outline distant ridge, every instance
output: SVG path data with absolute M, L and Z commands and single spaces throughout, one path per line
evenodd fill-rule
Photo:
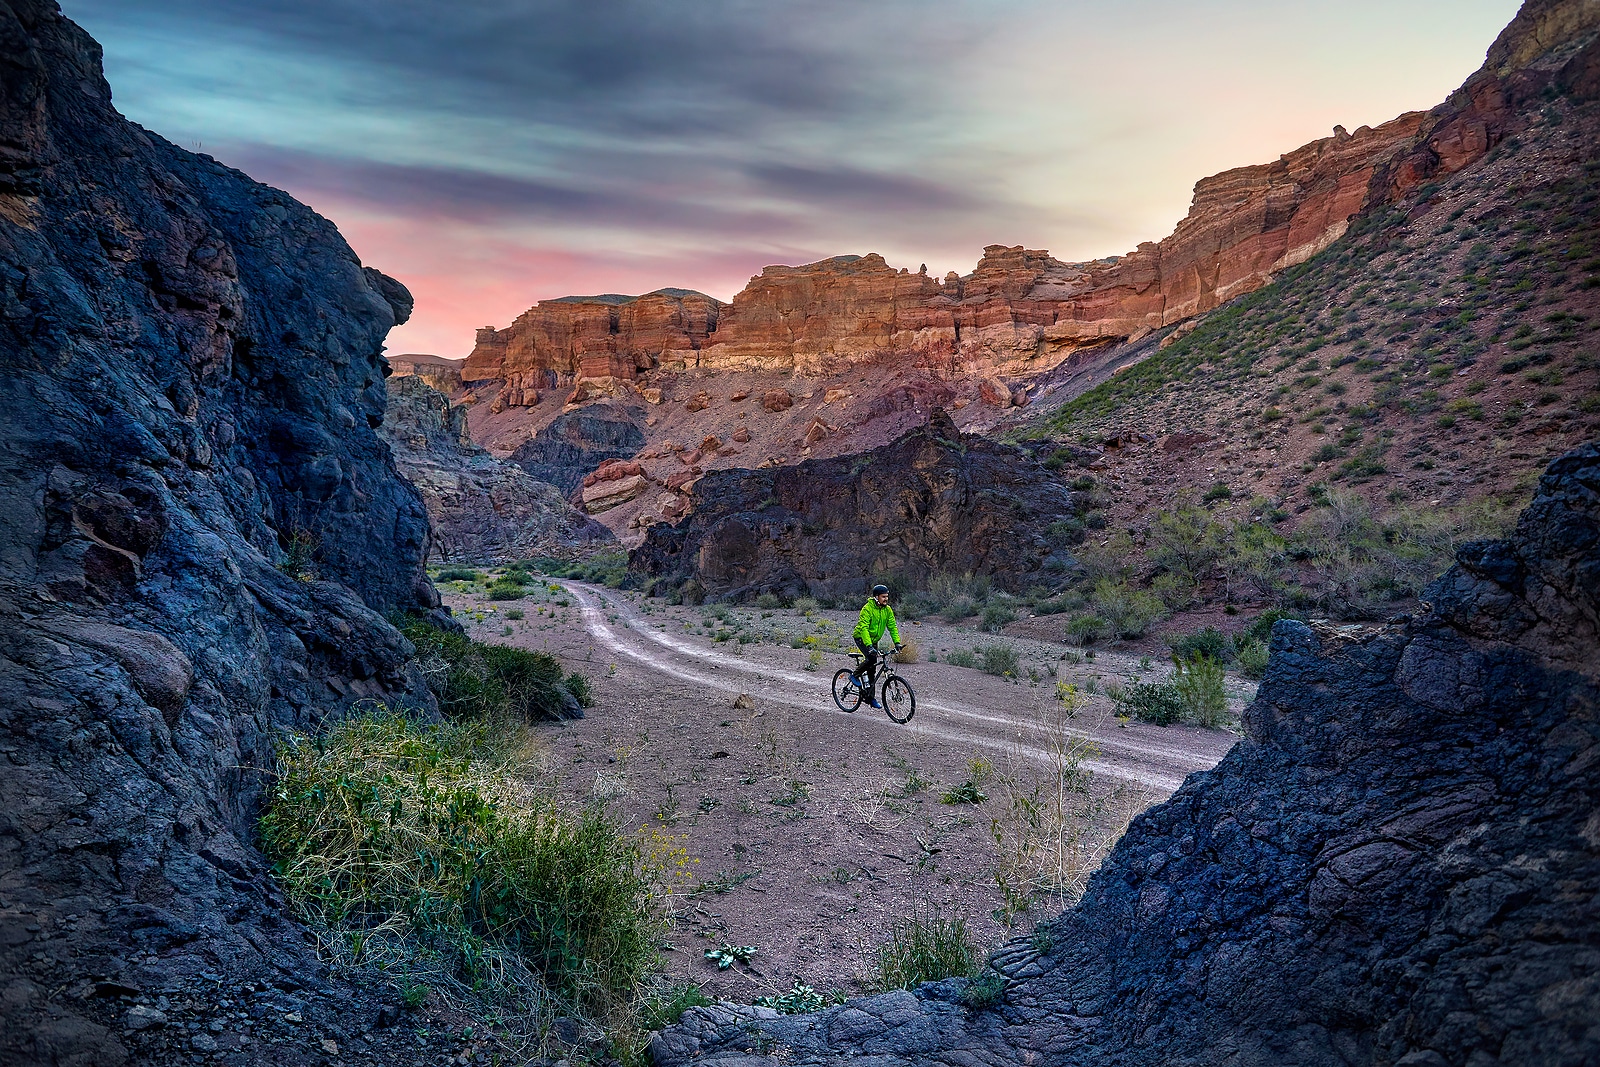
M 620 294 L 600 294 L 583 296 L 568 296 L 540 301 L 540 303 L 596 303 L 610 305 L 618 305 L 630 303 L 643 298 L 639 296 Z M 710 299 L 714 299 L 701 292 L 682 288 L 668 287 L 652 291 L 642 296 L 663 296 L 679 298 L 695 296 Z

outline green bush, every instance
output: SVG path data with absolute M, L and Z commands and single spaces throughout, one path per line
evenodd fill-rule
M 978 667 L 978 657 L 970 650 L 959 649 L 950 651 L 946 656 L 946 662 L 956 666 L 971 669 Z
M 1237 666 L 1244 676 L 1251 679 L 1259 679 L 1264 675 L 1269 659 L 1269 650 L 1266 644 L 1254 638 L 1246 638 L 1238 644 L 1236 655 Z
M 1120 638 L 1131 639 L 1142 636 L 1153 623 L 1166 616 L 1167 609 L 1158 596 L 1147 590 L 1134 590 L 1124 581 L 1102 579 L 1095 584 L 1091 596 L 1091 602 L 1097 615 L 1106 620 L 1109 631 Z
M 971 976 L 977 968 L 978 953 L 970 938 L 963 919 L 959 917 L 952 920 L 934 917 L 925 920 L 914 918 L 897 923 L 892 931 L 890 940 L 879 948 L 877 982 L 882 990 L 909 989 L 922 983 L 950 977 Z
M 478 570 L 456 566 L 448 566 L 439 570 L 435 575 L 434 580 L 439 582 L 454 581 L 477 582 L 481 580 L 483 576 Z
M 766 610 L 771 610 L 776 609 L 782 606 L 782 601 L 775 593 L 767 592 L 759 595 L 756 599 L 755 603 L 758 608 Z
M 526 587 L 521 583 L 511 578 L 499 578 L 489 583 L 487 590 L 489 600 L 503 601 L 520 599 L 526 595 Z
M 1230 641 L 1215 626 L 1208 626 L 1170 641 L 1175 658 L 1186 661 L 1198 655 L 1204 655 L 1225 663 L 1233 658 L 1234 650 Z
M 402 621 L 401 631 L 415 646 L 428 682 L 444 713 L 453 717 L 498 720 L 513 718 L 527 721 L 566 718 L 584 704 L 573 690 L 575 684 L 588 693 L 588 682 L 575 672 L 565 677 L 561 663 L 550 654 L 475 642 L 463 635 L 445 631 L 417 617 Z
M 1203 654 L 1188 660 L 1174 658 L 1174 673 L 1171 683 L 1181 705 L 1180 718 L 1209 728 L 1219 728 L 1226 721 L 1226 695 L 1223 666 L 1219 660 Z
M 1084 645 L 1091 644 L 1102 637 L 1106 629 L 1106 621 L 1093 614 L 1075 616 L 1068 624 L 1066 630 L 1067 639 L 1071 644 Z
M 1018 656 L 1014 648 L 1002 644 L 986 645 L 977 650 L 982 659 L 982 668 L 985 673 L 1000 676 L 1015 677 L 1018 666 Z
M 525 570 L 532 569 L 553 577 L 576 580 L 605 585 L 612 588 L 620 587 L 627 576 L 627 553 L 619 550 L 609 550 L 596 553 L 586 558 L 565 560 L 547 556 L 541 556 L 519 563 L 518 567 Z
M 1175 686 L 1169 682 L 1140 683 L 1136 682 L 1126 686 L 1118 703 L 1121 712 L 1140 720 L 1164 726 L 1177 722 L 1181 719 L 1184 711 L 1182 700 Z
M 549 801 L 512 800 L 501 788 L 512 775 L 510 754 L 494 744 L 504 733 L 485 721 L 425 725 L 381 709 L 338 724 L 320 738 L 292 734 L 278 749 L 278 780 L 260 824 L 262 846 L 294 907 L 309 922 L 364 931 L 400 920 L 420 939 L 451 959 L 471 983 L 483 979 L 497 957 L 513 957 L 535 971 L 550 993 L 583 1011 L 630 1000 L 639 982 L 656 966 L 661 933 L 657 888 L 638 845 L 597 807 L 571 813 Z
M 1007 605 L 999 603 L 990 603 L 983 610 L 980 623 L 981 629 L 987 632 L 996 633 L 1001 631 L 1006 625 L 1015 620 L 1017 616 L 1015 611 Z

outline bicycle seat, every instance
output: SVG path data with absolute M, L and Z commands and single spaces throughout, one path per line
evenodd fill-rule
M 864 654 L 858 651 L 848 652 L 850 657 L 858 661 L 864 659 Z

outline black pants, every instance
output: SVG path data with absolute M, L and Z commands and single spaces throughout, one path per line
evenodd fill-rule
M 869 693 L 875 685 L 875 670 L 879 652 L 875 644 L 870 646 L 862 639 L 858 637 L 854 639 L 857 648 L 865 654 L 864 664 L 858 676 L 864 671 L 865 675 L 865 688 Z

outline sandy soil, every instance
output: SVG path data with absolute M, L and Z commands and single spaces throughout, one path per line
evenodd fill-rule
M 673 607 L 635 595 L 563 581 L 520 601 L 491 603 L 464 591 L 445 595 L 473 638 L 550 651 L 593 679 L 596 702 L 583 720 L 538 728 L 550 750 L 545 770 L 572 799 L 606 797 L 616 815 L 663 846 L 683 847 L 690 859 L 674 897 L 678 912 L 667 958 L 670 972 L 704 984 L 707 992 L 744 1001 L 788 990 L 796 982 L 853 992 L 869 987 L 877 950 L 898 920 L 911 916 L 963 917 L 980 947 L 1019 932 L 1002 926 L 993 827 L 1009 820 L 1005 783 L 991 780 L 985 804 L 943 804 L 941 795 L 970 778 L 970 762 L 981 757 L 1024 783 L 1044 777 L 1048 748 L 1035 730 L 1053 704 L 1058 680 L 1095 692 L 1122 679 L 1159 677 L 1164 667 L 1107 651 L 1085 663 L 1064 646 L 1026 636 L 995 636 L 935 623 L 905 624 L 901 633 L 940 659 L 898 668 L 917 690 L 917 715 L 903 726 L 868 708 L 846 716 L 830 700 L 829 679 L 848 660 L 842 652 L 824 652 L 821 666 L 807 670 L 809 652 L 787 644 L 797 634 L 847 644 L 854 612 L 734 609 L 725 624 L 700 608 Z M 1089 756 L 1097 836 L 1176 789 L 1188 773 L 1213 766 L 1237 739 L 1227 732 L 1117 722 L 1102 691 L 1094 694 L 1068 725 L 1096 747 Z M 998 641 L 1013 645 L 1021 659 L 1015 682 L 942 662 L 948 652 Z M 718 970 L 703 953 L 722 944 L 755 946 L 751 964 Z M 1230 677 L 1230 708 L 1236 713 L 1254 694 L 1253 684 Z M 766 639 L 746 644 L 712 635 L 737 628 Z M 1041 900 L 1018 927 L 1059 908 L 1059 901 Z

